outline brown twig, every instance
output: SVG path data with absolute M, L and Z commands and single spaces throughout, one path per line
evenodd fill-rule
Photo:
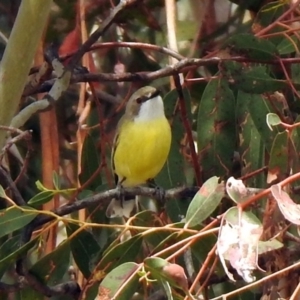
M 72 71 L 76 65 L 85 53 L 89 51 L 92 45 L 107 31 L 110 26 L 116 19 L 120 12 L 138 2 L 137 0 L 121 0 L 118 5 L 114 8 L 108 18 L 106 18 L 104 22 L 103 21 L 102 26 L 90 35 L 90 37 L 86 40 L 72 57 L 67 65 Z
M 174 81 L 179 98 L 179 105 L 181 113 L 182 120 L 187 136 L 187 138 L 191 154 L 193 165 L 195 172 L 196 181 L 198 186 L 202 186 L 201 173 L 200 166 L 198 157 L 195 149 L 194 140 L 192 134 L 192 130 L 187 116 L 186 105 L 179 76 L 175 74 L 174 79 Z

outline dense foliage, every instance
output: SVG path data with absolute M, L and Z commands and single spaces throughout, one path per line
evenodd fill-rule
M 0 138 L 1 151 L 0 184 L 0 299 L 99 299 L 258 299 L 298 299 L 300 294 L 299 275 L 299 238 L 296 226 L 300 224 L 299 193 L 300 104 L 299 56 L 300 1 L 158 0 L 71 0 L 49 1 L 48 19 L 43 17 L 45 24 L 31 24 L 36 30 L 29 30 L 30 12 L 36 15 L 34 0 L 0 0 L 0 28 L 2 61 L 0 67 L 0 130 L 7 135 Z M 124 189 L 125 197 L 140 195 L 141 210 L 128 219 L 108 219 L 104 213 L 110 200 L 120 196 L 120 190 L 116 188 L 110 164 L 112 145 L 117 123 L 123 113 L 126 102 L 136 88 L 149 84 L 161 89 L 164 98 L 165 112 L 172 127 L 172 144 L 167 163 L 154 181 L 161 189 L 145 186 Z

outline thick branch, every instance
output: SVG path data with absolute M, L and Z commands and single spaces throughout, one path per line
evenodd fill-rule
M 1 62 L 0 71 L 0 108 L 0 125 L 9 125 L 17 109 L 27 78 L 37 47 L 46 23 L 52 2 L 52 0 L 45 0 L 41 1 L 31 0 L 23 0 L 21 3 L 16 20 L 7 45 Z M 0 131 L 0 149 L 4 146 L 6 131 Z

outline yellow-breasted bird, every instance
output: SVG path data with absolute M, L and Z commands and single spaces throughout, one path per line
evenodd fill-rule
M 169 153 L 171 142 L 171 131 L 169 123 L 165 115 L 163 102 L 159 90 L 150 86 L 146 86 L 136 91 L 130 98 L 126 106 L 125 112 L 118 124 L 113 146 L 112 157 L 112 167 L 116 177 L 116 181 L 119 186 L 126 187 L 132 187 L 144 184 L 149 180 L 154 178 L 161 170 L 167 159 Z M 135 200 L 123 201 L 113 199 L 109 205 L 106 212 L 109 218 L 123 216 L 129 217 L 132 210 L 135 204 Z

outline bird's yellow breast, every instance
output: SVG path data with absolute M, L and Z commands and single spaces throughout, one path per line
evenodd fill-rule
M 151 121 L 131 121 L 133 120 L 123 122 L 119 129 L 114 155 L 113 157 L 114 171 L 117 175 L 120 183 L 123 179 L 122 186 L 133 186 L 145 183 L 148 179 L 152 179 L 159 173 L 166 161 L 169 153 L 171 141 L 171 133 L 170 126 L 166 118 L 162 117 Z

